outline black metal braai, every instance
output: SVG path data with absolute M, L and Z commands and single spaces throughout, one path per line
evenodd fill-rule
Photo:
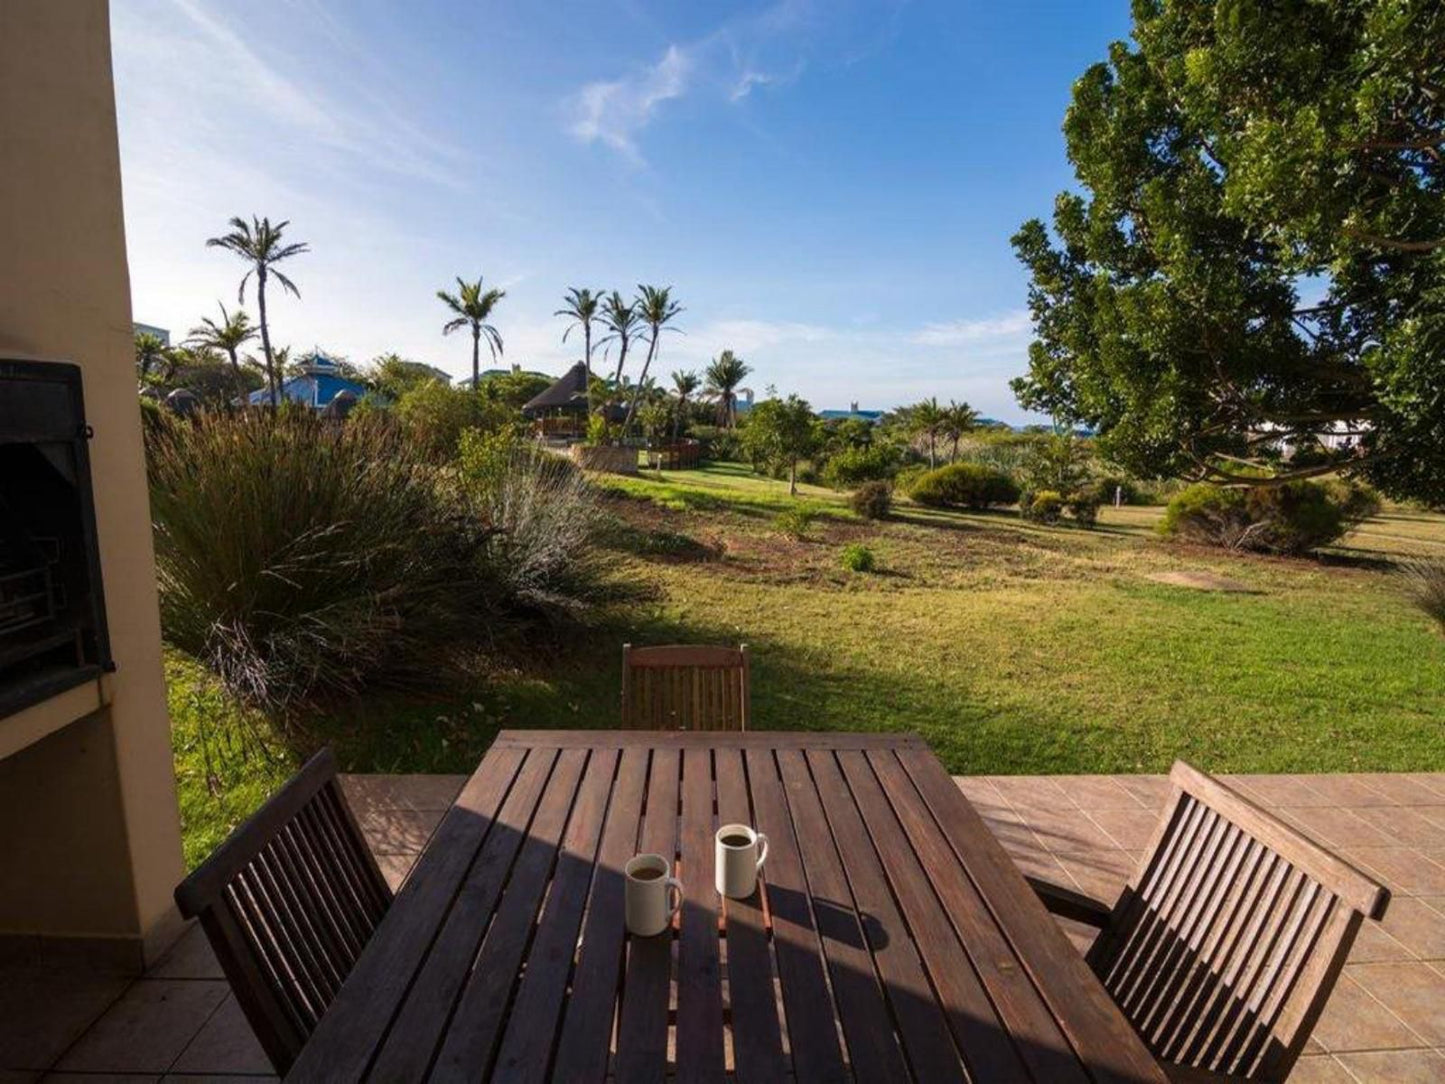
M 0 718 L 96 677 L 111 666 L 101 586 L 80 368 L 72 364 L 0 359 Z

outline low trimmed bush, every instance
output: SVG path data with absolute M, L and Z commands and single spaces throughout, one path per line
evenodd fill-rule
M 1097 492 L 1091 489 L 1085 489 L 1071 496 L 1067 503 L 1069 513 L 1076 523 L 1085 528 L 1092 528 L 1097 524 L 1100 508 L 1100 500 Z
M 857 573 L 867 573 L 876 570 L 876 556 L 868 546 L 861 543 L 851 543 L 843 547 L 840 556 L 841 566 L 846 570 Z
M 900 464 L 899 452 L 895 447 L 885 444 L 876 444 L 866 447 L 847 447 L 838 452 L 828 460 L 822 472 L 823 482 L 835 489 L 844 489 L 857 486 L 864 482 L 888 480 L 897 472 Z
M 1031 494 L 1027 500 L 1021 502 L 1020 509 L 1025 518 L 1033 522 L 1049 525 L 1057 524 L 1063 516 L 1064 500 L 1058 492 L 1051 490 L 1041 490 Z
M 804 539 L 818 514 L 817 510 L 810 505 L 798 504 L 784 509 L 774 517 L 773 525 L 780 533 L 797 540 Z
M 955 463 L 928 472 L 916 478 L 908 492 L 911 498 L 929 507 L 965 507 L 975 510 L 982 510 L 992 506 L 1014 504 L 1019 498 L 1019 488 L 1010 476 L 1000 471 L 972 463 Z
M 893 485 L 886 481 L 870 481 L 862 483 L 850 496 L 850 505 L 855 513 L 867 520 L 885 520 L 891 513 L 893 493 Z
M 1302 480 L 1275 485 L 1244 488 L 1223 488 L 1204 483 L 1194 484 L 1173 497 L 1159 529 L 1165 536 L 1232 549 L 1298 555 L 1336 542 L 1375 507 L 1368 498 L 1313 482 Z

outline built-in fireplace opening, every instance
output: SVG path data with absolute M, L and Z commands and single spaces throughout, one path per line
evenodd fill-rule
M 85 421 L 80 368 L 68 363 L 0 358 L 0 718 L 97 677 L 112 665 L 106 632 L 88 453 L 89 429 Z

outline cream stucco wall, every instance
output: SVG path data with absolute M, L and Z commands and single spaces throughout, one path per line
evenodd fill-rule
M 177 928 L 170 893 L 183 872 L 163 673 L 151 534 L 136 390 L 107 5 L 104 0 L 0 0 L 0 354 L 73 361 L 83 369 L 86 410 L 95 435 L 90 449 L 103 582 L 116 672 L 102 681 L 0 721 L 0 893 L 0 933 L 107 939 L 155 952 Z

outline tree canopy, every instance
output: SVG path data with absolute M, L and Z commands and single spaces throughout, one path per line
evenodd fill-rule
M 1030 305 L 1035 324 L 1028 375 L 1013 382 L 1021 405 L 1096 429 L 1102 453 L 1145 477 L 1179 475 L 1232 483 L 1275 481 L 1338 470 L 1366 477 L 1392 496 L 1445 501 L 1445 27 L 1439 0 L 1338 0 L 1274 3 L 1258 0 L 1135 0 L 1133 44 L 1118 43 L 1077 81 L 1063 127 L 1080 190 L 1056 198 L 1051 232 L 1040 220 L 1027 221 L 1012 241 L 1031 278 Z

